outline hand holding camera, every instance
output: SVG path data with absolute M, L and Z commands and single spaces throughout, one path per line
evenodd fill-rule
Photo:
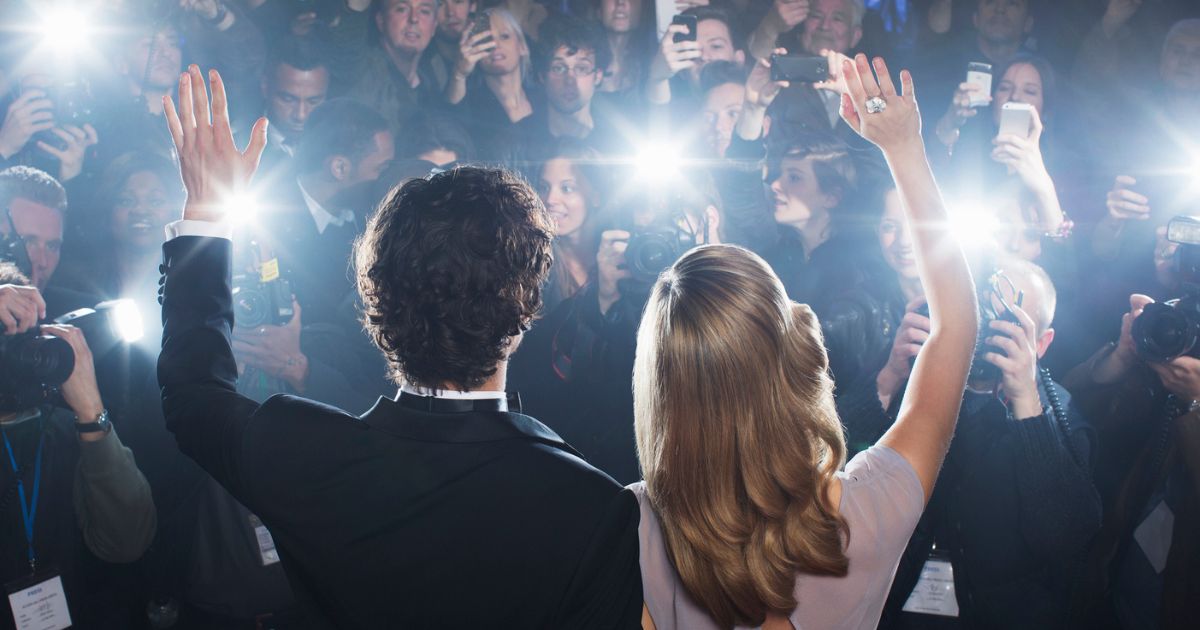
M 73 126 L 69 125 L 51 130 L 63 143 L 61 148 L 40 140 L 37 143 L 38 148 L 57 159 L 60 165 L 59 172 L 59 182 L 69 181 L 81 174 L 86 157 L 87 149 L 99 142 L 96 130 L 89 124 L 85 123 L 82 127 Z
M 489 56 L 491 52 L 497 45 L 490 27 L 490 15 L 485 11 L 476 15 L 471 27 L 464 31 L 459 43 L 459 57 L 454 71 L 457 76 L 464 79 L 472 73 L 479 61 Z
M 671 24 L 661 40 L 659 50 L 651 64 L 649 72 L 649 82 L 667 81 L 680 72 L 694 67 L 701 56 L 700 46 L 696 40 L 694 31 L 689 31 L 688 25 L 678 24 Z M 690 37 L 690 39 L 677 39 L 677 36 Z
M 790 31 L 795 27 L 806 20 L 810 12 L 810 0 L 775 0 L 768 16 L 776 23 L 779 33 L 785 33 Z
M 1008 399 L 1008 406 L 1015 419 L 1027 419 L 1041 415 L 1042 409 L 1038 387 L 1038 336 L 1036 324 L 1028 314 L 1017 305 L 1011 305 L 1008 310 L 1018 319 L 1019 325 L 999 318 L 989 322 L 991 336 L 987 338 L 986 343 L 1003 352 L 987 352 L 981 358 L 999 369 L 1001 377 L 1000 388 Z
M 1115 178 L 1113 187 L 1107 195 L 1106 203 L 1109 219 L 1118 222 L 1129 220 L 1145 221 L 1149 219 L 1151 210 L 1149 199 L 1145 196 L 1134 192 L 1131 188 L 1137 184 L 1137 180 L 1131 176 L 1121 175 Z
M 913 363 L 923 345 L 929 338 L 931 327 L 925 297 L 921 296 L 909 302 L 899 328 L 893 341 L 888 360 L 876 379 L 878 397 L 882 405 L 887 408 L 910 374 Z
M 23 333 L 36 326 L 38 322 L 46 318 L 46 304 L 39 292 L 35 287 L 13 285 L 0 285 L 0 321 L 5 327 L 4 334 L 11 335 Z
M 602 233 L 600 245 L 597 252 L 597 265 L 599 281 L 598 292 L 600 312 L 606 314 L 611 307 L 621 296 L 618 282 L 631 276 L 625 262 L 625 252 L 628 246 L 631 236 L 629 232 L 621 230 L 607 230 Z
M 253 328 L 238 327 L 234 330 L 233 349 L 240 362 L 286 381 L 297 392 L 303 392 L 308 374 L 308 358 L 301 350 L 300 337 L 302 325 L 300 305 L 293 300 L 292 308 L 294 313 L 292 319 L 285 325 L 263 325 Z
M 74 354 L 74 367 L 70 375 L 60 388 L 63 399 L 76 416 L 78 422 L 93 422 L 104 410 L 96 378 L 93 356 L 82 330 L 76 327 L 67 325 L 48 325 L 41 328 L 42 333 L 67 341 Z
M 55 126 L 54 113 L 54 104 L 48 99 L 45 91 L 38 89 L 27 89 L 14 101 L 9 106 L 0 130 L 0 156 L 7 160 L 22 150 L 35 134 L 51 129 Z

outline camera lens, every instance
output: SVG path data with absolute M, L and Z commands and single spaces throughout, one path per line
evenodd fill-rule
M 270 312 L 270 301 L 267 295 L 260 290 L 235 287 L 233 298 L 234 319 L 238 326 L 248 328 L 258 327 L 268 323 Z
M 633 253 L 633 264 L 636 270 L 642 275 L 655 277 L 674 262 L 676 255 L 672 243 L 658 235 L 653 235 L 639 241 L 637 249 Z
M 13 380 L 59 386 L 68 379 L 74 368 L 74 352 L 68 342 L 58 338 L 46 336 L 36 336 L 30 334 L 12 338 L 5 344 L 0 360 L 5 377 Z
M 1198 327 L 1186 314 L 1169 303 L 1155 303 L 1147 305 L 1142 314 L 1135 320 L 1131 331 L 1138 353 L 1144 358 L 1154 361 L 1168 361 L 1188 353 L 1197 345 Z

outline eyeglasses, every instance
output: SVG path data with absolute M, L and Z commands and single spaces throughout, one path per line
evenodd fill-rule
M 572 67 L 565 64 L 556 64 L 551 64 L 548 71 L 549 75 L 560 78 L 570 75 L 576 78 L 586 77 L 594 74 L 596 70 L 594 66 L 590 64 L 582 64 Z

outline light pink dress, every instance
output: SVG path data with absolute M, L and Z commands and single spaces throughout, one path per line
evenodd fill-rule
M 848 550 L 849 573 L 843 578 L 797 575 L 795 589 L 798 606 L 789 618 L 797 630 L 837 628 L 875 629 L 900 558 L 924 508 L 924 493 L 914 469 L 904 458 L 888 447 L 875 446 L 855 456 L 838 475 L 842 483 L 840 513 L 847 521 L 850 533 Z M 718 627 L 705 611 L 691 600 L 669 560 L 660 526 L 646 493 L 644 481 L 629 486 L 638 497 L 641 509 L 640 536 L 640 557 L 644 596 L 650 615 L 659 630 L 697 630 Z

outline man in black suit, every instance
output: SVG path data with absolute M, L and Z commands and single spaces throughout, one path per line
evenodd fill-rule
M 230 228 L 220 207 L 222 195 L 246 186 L 266 142 L 266 123 L 260 119 L 245 153 L 233 147 L 223 86 L 214 70 L 209 76 L 213 91 L 211 122 L 204 78 L 194 65 L 180 83 L 180 112 L 168 102 L 167 116 L 189 194 L 183 219 L 168 228 L 176 234 L 164 246 L 163 311 L 165 336 L 158 366 L 165 416 L 181 447 L 269 526 L 294 589 L 318 625 L 355 628 L 412 627 L 636 627 L 642 610 L 635 499 L 608 477 L 585 463 L 549 429 L 512 409 L 504 393 L 507 359 L 540 307 L 540 288 L 550 264 L 551 222 L 529 186 L 504 171 L 463 168 L 407 183 L 373 217 L 356 255 L 367 328 L 404 385 L 395 400 L 383 398 L 362 417 L 293 396 L 275 396 L 260 405 L 235 393 L 236 365 L 231 351 Z

